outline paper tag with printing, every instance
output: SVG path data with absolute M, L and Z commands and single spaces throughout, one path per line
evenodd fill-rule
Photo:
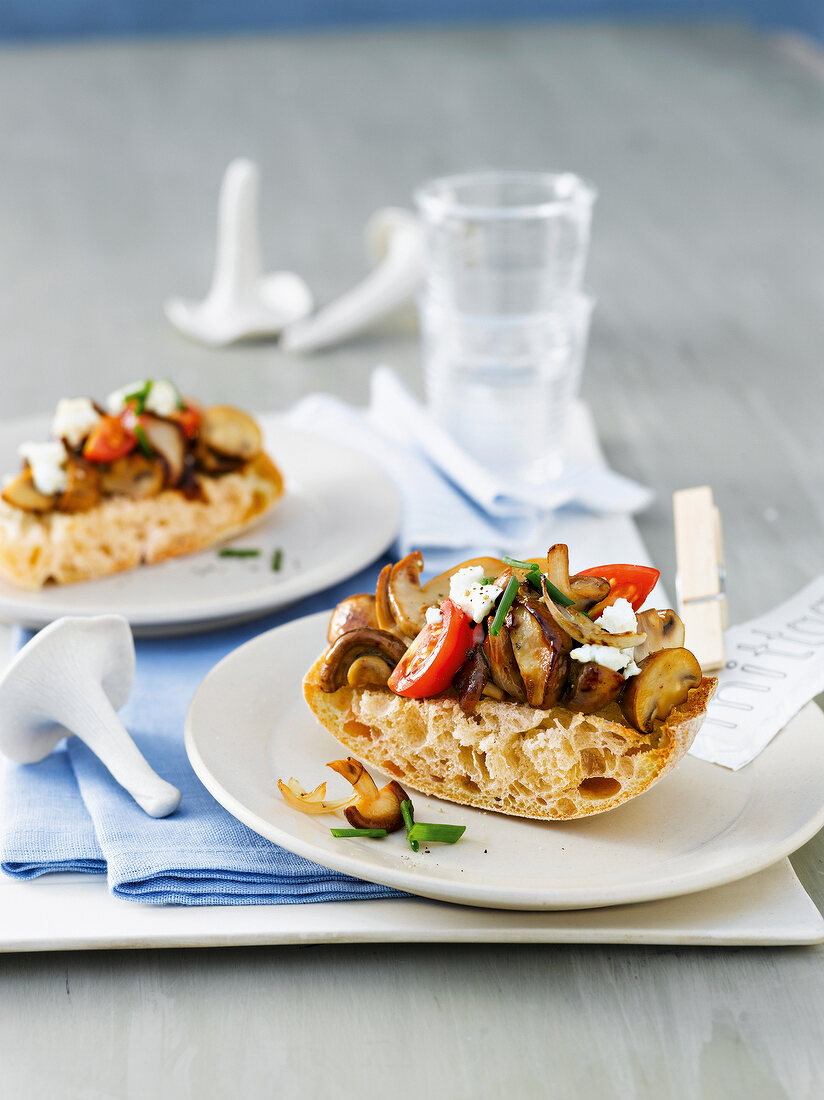
M 736 770 L 753 760 L 804 705 L 824 690 L 824 577 L 822 575 L 789 600 L 761 617 L 732 628 L 725 633 L 726 664 L 719 674 L 717 691 L 709 705 L 706 719 L 690 751 L 695 757 Z

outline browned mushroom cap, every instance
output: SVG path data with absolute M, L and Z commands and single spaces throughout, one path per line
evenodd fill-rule
M 497 637 L 488 632 L 484 644 L 484 649 L 489 665 L 492 680 L 501 690 L 519 702 L 526 702 L 526 693 L 520 671 L 514 655 L 508 626 L 504 623 Z M 490 616 L 488 620 L 489 627 L 494 617 Z
M 406 652 L 407 646 L 400 640 L 387 632 L 372 628 L 365 627 L 343 633 L 327 650 L 319 669 L 319 685 L 322 691 L 329 693 L 338 690 L 346 684 L 349 669 L 355 660 L 366 655 L 382 657 L 394 668 Z
M 640 732 L 652 733 L 655 720 L 665 721 L 672 709 L 685 701 L 691 688 L 699 687 L 702 681 L 701 668 L 695 656 L 685 648 L 661 649 L 647 657 L 642 661 L 640 673 L 628 679 L 620 701 L 621 710 L 627 720 Z
M 140 451 L 135 451 L 101 467 L 101 489 L 104 495 L 124 496 L 133 499 L 145 499 L 156 495 L 163 489 L 165 469 L 162 463 L 157 459 L 149 458 Z
M 42 493 L 36 488 L 30 468 L 26 466 L 21 473 L 14 478 L 3 488 L 1 496 L 5 502 L 23 511 L 35 513 L 46 513 L 54 510 L 57 504 L 58 499 L 57 495 L 47 495 Z
M 477 646 L 471 650 L 470 654 L 453 679 L 453 684 L 459 695 L 459 704 L 465 714 L 471 714 L 477 705 L 489 676 L 489 669 L 481 648 Z
M 592 714 L 618 699 L 625 682 L 621 673 L 593 662 L 586 662 L 577 669 L 573 669 L 570 693 L 565 703 L 569 708 L 586 714 Z
M 409 798 L 402 787 L 394 780 L 379 790 L 371 776 L 360 762 L 350 756 L 344 760 L 333 761 L 327 765 L 352 784 L 358 797 L 354 804 L 347 806 L 344 811 L 346 818 L 353 827 L 369 829 L 380 828 L 392 832 L 404 827 L 401 804 Z
M 200 438 L 205 446 L 220 455 L 245 461 L 250 460 L 262 450 L 263 443 L 260 429 L 256 421 L 244 411 L 231 406 L 211 406 L 204 410 L 199 430 Z
M 572 606 L 577 610 L 586 613 L 603 600 L 608 597 L 611 587 L 607 580 L 599 577 L 579 576 L 570 579 L 570 588 L 575 601 Z
M 376 601 L 374 596 L 368 593 L 361 593 L 346 598 L 337 605 L 331 616 L 327 632 L 327 640 L 330 644 L 346 632 L 363 627 L 380 628 L 376 612 Z
M 352 663 L 347 674 L 347 681 L 350 687 L 386 687 L 392 672 L 392 667 L 382 658 L 372 655 L 367 655 L 358 658 Z
M 536 600 L 518 598 L 512 608 L 513 624 L 509 632 L 515 661 L 518 667 L 524 686 L 527 702 L 534 707 L 546 707 L 554 705 L 561 696 L 566 680 L 569 667 L 570 640 L 552 621 Z
M 423 559 L 420 551 L 413 551 L 392 567 L 388 579 L 388 599 L 392 614 L 396 623 L 407 636 L 415 637 L 425 625 L 425 614 L 426 604 L 420 588 L 420 575 L 423 569 Z
M 643 642 L 644 634 L 630 632 L 614 634 L 598 626 L 584 614 L 572 607 L 562 607 L 554 601 L 547 591 L 544 578 L 542 581 L 544 604 L 559 627 L 580 644 L 608 645 L 619 648 L 633 648 Z
M 679 616 L 671 609 L 660 610 L 650 609 L 639 613 L 637 617 L 638 629 L 646 634 L 645 641 L 635 648 L 633 655 L 635 661 L 639 663 L 651 653 L 667 648 L 679 648 L 684 646 L 685 638 L 685 627 Z
M 78 513 L 88 511 L 101 501 L 101 481 L 99 468 L 93 464 L 71 455 L 66 463 L 66 486 L 59 498 L 58 510 L 69 513 Z

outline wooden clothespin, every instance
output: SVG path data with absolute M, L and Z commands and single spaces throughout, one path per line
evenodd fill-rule
M 714 503 L 711 487 L 703 486 L 678 491 L 673 494 L 673 502 L 677 571 L 676 585 L 680 615 L 685 625 L 687 647 L 695 654 L 704 672 L 713 672 L 723 667 L 725 658 L 723 637 L 727 624 L 727 611 L 720 512 Z

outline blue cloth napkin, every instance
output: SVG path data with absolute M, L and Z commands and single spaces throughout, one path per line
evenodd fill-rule
M 190 768 L 183 744 L 183 722 L 189 702 L 201 680 L 223 656 L 256 634 L 296 617 L 295 607 L 248 624 L 205 634 L 167 639 L 137 640 L 137 673 L 130 699 L 119 715 L 155 771 L 182 790 L 181 808 L 168 818 L 158 820 L 147 817 L 84 744 L 74 737 L 39 764 L 11 766 L 6 775 L 0 855 L 2 870 L 15 878 L 30 879 L 56 870 L 107 874 L 110 891 L 117 897 L 149 903 L 189 905 L 287 903 L 400 896 L 397 891 L 323 868 L 268 841 L 237 821 L 212 798 Z M 331 607 L 347 593 L 374 588 L 381 561 L 343 584 L 300 602 L 300 615 Z

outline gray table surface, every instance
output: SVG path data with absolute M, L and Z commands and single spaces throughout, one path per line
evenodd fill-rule
M 159 304 L 167 293 L 201 294 L 209 283 L 217 188 L 226 162 L 241 153 L 261 161 L 266 263 L 302 272 L 322 302 L 344 290 L 363 273 L 362 227 L 377 206 L 407 203 L 414 184 L 433 174 L 483 165 L 572 168 L 600 185 L 589 274 L 598 305 L 584 388 L 612 466 L 655 487 L 658 501 L 640 520 L 641 531 L 671 586 L 673 565 L 670 492 L 709 481 L 723 513 L 733 622 L 787 596 L 823 569 L 824 559 L 824 270 L 820 247 L 824 210 L 824 84 L 809 56 L 741 29 L 568 26 L 0 49 L 0 415 L 40 412 L 66 392 L 106 392 L 114 383 L 149 373 L 173 375 L 185 390 L 264 408 L 283 408 L 308 391 L 326 389 L 362 402 L 372 365 L 387 360 L 420 390 L 419 354 L 414 333 L 388 330 L 311 359 L 291 359 L 268 343 L 214 353 L 182 340 L 164 323 Z M 378 946 L 0 956 L 0 1093 L 5 1097 L 385 1095 L 387 1088 L 448 1098 L 596 1094 L 606 1097 L 820 1097 L 823 1077 L 824 949 L 731 950 Z M 793 862 L 821 908 L 824 843 L 819 835 Z

